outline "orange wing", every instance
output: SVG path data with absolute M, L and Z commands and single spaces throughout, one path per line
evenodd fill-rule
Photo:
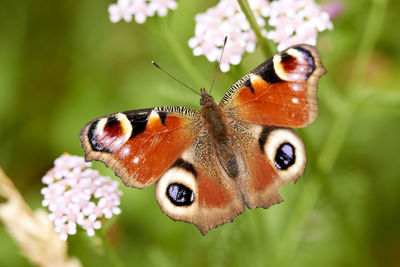
M 292 47 L 269 59 L 264 62 L 233 85 L 225 95 L 220 104 L 227 111 L 228 115 L 249 123 L 265 125 L 289 127 L 304 127 L 312 123 L 315 119 L 318 113 L 317 100 L 317 83 L 320 76 L 324 74 L 325 70 L 322 65 L 316 48 L 308 45 L 301 45 Z
M 113 114 L 95 119 L 84 126 L 80 133 L 80 137 L 86 156 L 86 160 L 96 160 L 104 162 L 106 165 L 115 171 L 116 175 L 120 177 L 126 185 L 139 188 L 147 187 L 156 181 L 176 160 L 192 143 L 199 128 L 199 123 L 200 119 L 199 112 L 181 107 L 163 107 L 165 108 L 144 109 L 124 112 Z

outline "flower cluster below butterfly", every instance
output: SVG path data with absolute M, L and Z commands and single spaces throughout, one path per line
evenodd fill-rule
M 280 187 L 289 182 L 293 183 L 305 172 L 306 158 L 304 144 L 300 138 L 290 127 L 300 128 L 310 125 L 316 118 L 318 112 L 316 92 L 318 80 L 325 72 L 315 47 L 307 45 L 299 45 L 290 48 L 268 59 L 231 86 L 219 104 L 204 89 L 201 89 L 201 111 L 176 106 L 160 107 L 116 113 L 98 118 L 85 125 L 80 132 L 80 138 L 88 161 L 93 160 L 101 161 L 114 170 L 126 185 L 138 188 L 143 188 L 155 183 L 155 196 L 163 212 L 174 220 L 185 221 L 196 225 L 203 234 L 220 225 L 231 221 L 244 210 L 244 205 L 250 208 L 260 207 L 265 208 L 282 201 L 279 191 Z

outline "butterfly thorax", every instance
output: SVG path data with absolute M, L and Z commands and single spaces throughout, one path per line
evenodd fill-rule
M 227 140 L 228 136 L 226 118 L 221 107 L 215 103 L 214 98 L 207 93 L 204 88 L 201 88 L 202 97 L 200 101 L 202 108 L 201 112 L 204 123 L 210 134 L 212 138 L 216 141 L 222 141 Z

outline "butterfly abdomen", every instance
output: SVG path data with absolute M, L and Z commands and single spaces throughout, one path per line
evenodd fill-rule
M 214 148 L 216 152 L 217 156 L 217 158 L 221 166 L 224 170 L 227 175 L 232 178 L 235 179 L 239 176 L 239 169 L 237 156 L 235 152 L 234 145 L 230 140 L 226 140 L 228 141 L 220 142 L 214 144 Z

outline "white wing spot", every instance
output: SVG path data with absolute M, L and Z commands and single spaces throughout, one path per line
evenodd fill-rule
M 299 86 L 299 84 L 293 83 L 289 85 L 294 91 L 304 91 L 303 87 Z
M 136 164 L 139 162 L 139 158 L 137 156 L 133 159 L 133 163 Z

